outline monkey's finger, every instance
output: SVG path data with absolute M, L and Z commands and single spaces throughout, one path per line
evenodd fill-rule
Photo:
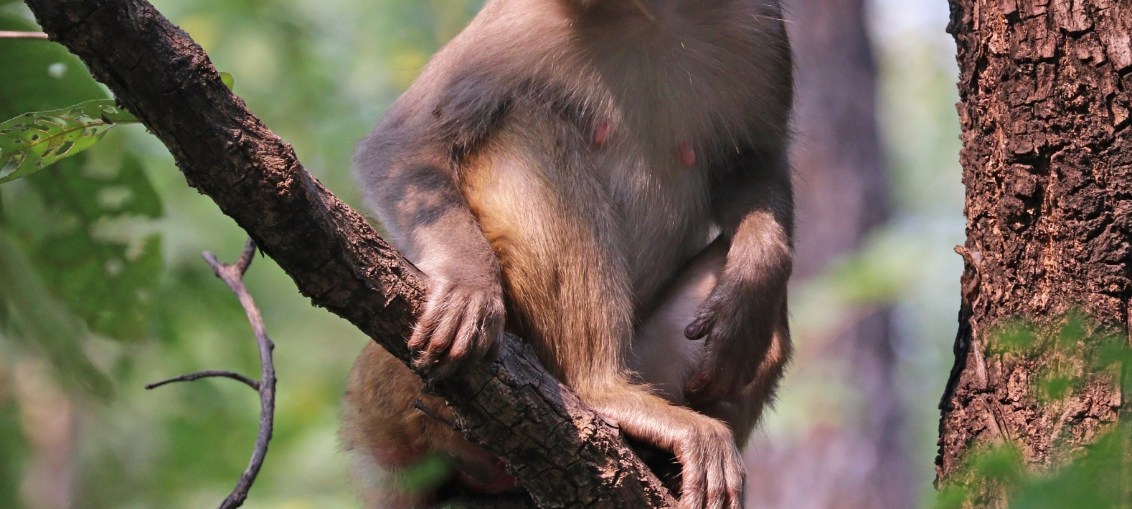
M 721 470 L 723 474 L 721 479 L 723 490 L 726 496 L 720 505 L 727 509 L 739 509 L 742 507 L 743 495 L 743 491 L 745 483 L 745 473 L 741 464 L 724 461 Z
M 438 378 L 444 378 L 463 369 L 467 365 L 476 360 L 477 343 L 484 341 L 478 327 L 483 298 L 474 295 L 459 316 L 458 320 L 459 324 L 454 330 L 450 347 L 441 359 L 434 376 Z
M 436 326 L 436 320 L 425 313 L 419 318 L 407 343 L 409 350 L 413 352 L 420 352 L 428 342 Z
M 729 492 L 729 500 L 728 509 L 742 509 L 745 496 L 745 472 L 739 471 L 729 470 L 728 480 Z
M 704 507 L 711 509 L 723 509 L 724 505 L 727 501 L 727 491 L 721 475 L 717 471 L 708 473 L 706 483 L 707 489 L 705 490 L 704 501 Z M 723 468 L 723 465 L 713 464 L 711 470 L 719 470 Z
M 703 310 L 698 312 L 695 318 L 684 330 L 685 337 L 690 340 L 697 340 L 704 339 L 710 331 L 714 321 L 713 314 Z
M 734 373 L 722 368 L 719 358 L 709 352 L 698 371 L 694 374 L 686 384 L 684 390 L 688 399 L 697 403 L 706 403 L 716 401 L 722 398 L 731 391 L 731 387 L 735 384 L 737 379 Z
M 478 340 L 475 345 L 477 350 L 473 353 L 475 360 L 490 362 L 497 358 L 502 338 L 504 315 L 502 300 L 488 298 L 485 303 L 483 314 L 478 324 Z
M 447 353 L 451 347 L 463 313 L 461 309 L 451 307 L 450 303 L 440 309 L 441 313 L 436 322 L 436 326 L 424 347 L 420 352 L 415 362 L 418 368 L 423 368 L 430 371 L 430 376 L 437 377 L 438 370 L 445 362 Z
M 484 292 L 479 300 L 474 323 L 474 333 L 470 361 L 477 362 L 492 361 L 498 354 L 498 349 L 502 333 L 505 313 L 502 298 Z
M 496 336 L 494 340 L 489 343 L 488 349 L 485 353 L 483 358 L 485 362 L 493 362 L 499 358 L 501 347 L 504 340 L 504 335 L 501 330 Z
M 679 501 L 679 505 L 681 509 L 701 509 L 704 507 L 706 490 L 703 460 L 696 454 L 697 458 L 681 459 L 681 493 Z
M 407 347 L 414 352 L 422 350 L 430 341 L 441 317 L 445 299 L 448 292 L 447 288 L 439 285 L 430 294 L 426 303 L 425 308 L 422 312 L 407 343 Z

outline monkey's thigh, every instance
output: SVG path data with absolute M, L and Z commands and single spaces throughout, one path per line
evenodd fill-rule
M 569 384 L 582 383 L 591 374 L 623 371 L 621 349 L 632 333 L 632 297 L 621 246 L 622 235 L 609 194 L 588 164 L 584 148 L 572 147 L 566 128 L 523 131 L 507 129 L 473 161 L 464 180 L 465 197 L 500 260 L 504 290 L 508 303 L 508 325 L 534 346 L 545 366 Z

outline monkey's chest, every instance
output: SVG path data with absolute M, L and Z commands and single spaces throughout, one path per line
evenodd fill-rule
M 668 282 L 669 277 L 708 243 L 711 227 L 709 170 L 702 157 L 689 142 L 670 139 L 665 145 L 654 145 L 653 140 L 622 140 L 623 145 L 596 150 L 593 167 L 599 181 L 603 182 L 611 204 L 610 208 L 623 242 L 620 246 L 634 293 L 642 303 L 646 302 Z

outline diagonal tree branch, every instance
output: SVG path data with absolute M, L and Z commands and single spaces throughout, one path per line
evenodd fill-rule
M 427 282 L 424 276 L 377 235 L 362 217 L 331 194 L 299 164 L 291 147 L 266 128 L 224 85 L 202 49 L 144 0 L 25 0 L 46 32 L 81 58 L 100 81 L 168 147 L 189 184 L 214 200 L 223 212 L 234 219 L 294 280 L 300 291 L 315 303 L 346 319 L 405 362 L 410 357 L 404 341 L 422 307 Z M 540 366 L 530 350 L 512 338 L 505 343 L 499 360 L 434 386 L 435 392 L 450 401 L 466 436 L 504 458 L 540 505 L 561 507 L 592 506 L 637 508 L 674 505 L 674 500 L 621 439 L 615 427 L 598 417 Z

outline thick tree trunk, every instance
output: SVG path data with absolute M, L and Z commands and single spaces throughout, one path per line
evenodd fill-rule
M 959 81 L 968 240 L 960 250 L 965 260 L 959 332 L 955 343 L 956 363 L 943 400 L 937 472 L 942 483 L 963 482 L 957 475 L 971 452 L 985 445 L 1010 444 L 1019 449 L 1025 462 L 1038 472 L 1063 463 L 1073 451 L 1090 442 L 1116 420 L 1123 400 L 1113 378 L 1090 373 L 1087 362 L 1094 355 L 1101 330 L 1126 337 L 1132 291 L 1129 241 L 1132 228 L 1132 140 L 1129 136 L 1130 102 L 1126 87 L 1132 87 L 1132 5 L 1122 0 L 951 0 L 951 32 L 956 38 L 961 72 Z M 1036 323 L 1035 346 L 1022 353 L 1012 351 L 1000 331 L 1012 319 Z M 1079 379 L 1066 396 L 1052 401 L 1039 395 L 1040 380 L 1055 370 Z M 1057 332 L 1069 313 L 1078 311 L 1087 316 L 1090 324 L 1080 338 Z M 975 505 L 991 505 L 1001 495 L 979 488 Z M 1071 344 L 1056 348 L 1058 338 Z
M 798 219 L 796 285 L 822 273 L 830 264 L 860 249 L 868 235 L 890 217 L 889 178 L 882 155 L 877 118 L 877 73 L 865 21 L 865 0 L 793 0 L 786 3 L 797 64 L 796 137 L 792 159 L 797 175 Z M 756 443 L 752 449 L 750 507 L 805 509 L 912 508 L 916 489 L 906 441 L 906 423 L 894 382 L 896 365 L 889 308 L 875 308 L 849 314 L 853 322 L 840 325 L 826 337 L 798 337 L 797 365 L 836 365 L 843 376 L 837 384 L 851 389 L 856 404 L 837 429 L 810 429 L 795 442 Z M 806 378 L 802 369 L 791 376 Z

